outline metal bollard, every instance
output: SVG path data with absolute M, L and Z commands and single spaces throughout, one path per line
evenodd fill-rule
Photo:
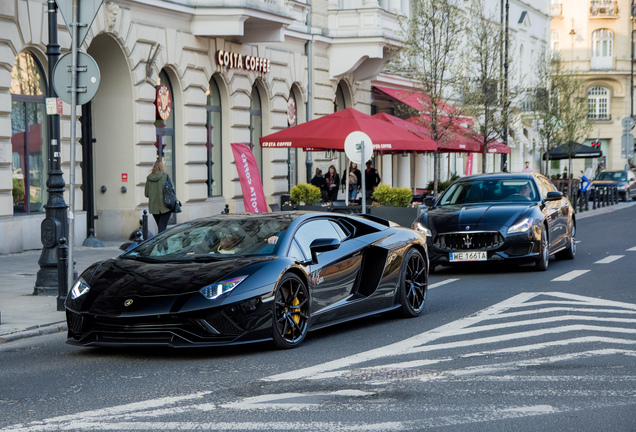
M 58 284 L 57 311 L 65 311 L 65 303 L 68 291 L 67 273 L 68 269 L 68 248 L 65 237 L 61 237 L 59 240 L 57 255 L 58 261 L 57 265 L 58 271 Z
M 148 233 L 148 214 L 147 210 L 143 210 L 142 223 L 142 238 L 143 240 L 147 240 L 149 238 Z

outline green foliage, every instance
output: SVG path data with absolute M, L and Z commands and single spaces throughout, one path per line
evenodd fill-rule
M 299 203 L 303 203 L 307 205 L 312 205 L 317 203 L 321 200 L 322 196 L 320 188 L 310 184 L 304 183 L 300 183 L 292 187 L 290 193 L 290 197 L 294 202 Z
M 438 186 L 438 191 L 439 189 L 440 193 L 447 189 L 452 183 L 460 177 L 457 173 L 453 173 L 448 181 L 440 182 Z M 430 191 L 434 190 L 433 189 L 433 181 L 430 181 L 426 189 Z
M 412 202 L 412 194 L 411 189 L 394 187 L 384 184 L 380 184 L 375 190 L 371 197 L 381 205 L 400 207 L 406 207 Z
M 25 196 L 25 189 L 24 180 L 22 179 L 17 178 L 13 178 L 12 192 L 13 198 L 13 204 L 18 203 L 23 201 Z

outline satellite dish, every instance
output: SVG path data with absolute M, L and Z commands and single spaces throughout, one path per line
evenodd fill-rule
M 360 163 L 362 165 L 368 160 L 370 160 L 373 152 L 373 144 L 369 136 L 363 132 L 359 131 L 354 131 L 347 136 L 344 143 L 344 149 L 346 154 L 349 159 L 356 163 Z M 364 147 L 364 153 L 362 152 Z

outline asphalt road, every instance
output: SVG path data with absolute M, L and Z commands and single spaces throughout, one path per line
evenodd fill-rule
M 576 258 L 571 261 L 551 260 L 548 272 L 535 272 L 532 267 L 476 266 L 465 268 L 441 268 L 432 276 L 426 313 L 415 320 L 378 316 L 311 333 L 301 348 L 280 352 L 265 344 L 229 348 L 178 351 L 164 350 L 83 349 L 64 344 L 65 334 L 47 335 L 0 346 L 0 431 L 114 430 L 359 431 L 437 430 L 442 431 L 636 431 L 636 285 L 633 278 L 636 265 L 636 206 L 607 214 L 578 220 Z

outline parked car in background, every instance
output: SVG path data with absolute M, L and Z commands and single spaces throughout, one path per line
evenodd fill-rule
M 395 311 L 406 317 L 416 317 L 424 310 L 428 285 L 428 264 L 426 238 L 417 232 L 376 217 L 316 212 L 281 212 L 219 215 L 186 222 L 161 233 L 116 258 L 93 264 L 77 280 L 67 298 L 68 343 L 85 346 L 217 346 L 259 341 L 273 341 L 278 348 L 294 348 L 302 342 L 309 331 L 377 313 Z
M 598 173 L 592 182 L 590 189 L 590 198 L 593 199 L 597 189 L 603 187 L 617 187 L 620 198 L 624 201 L 628 201 L 629 199 L 636 200 L 636 174 L 631 170 L 603 170 Z
M 537 270 L 547 270 L 550 256 L 554 254 L 560 258 L 573 259 L 576 252 L 575 236 L 576 232 L 575 211 L 565 196 L 544 176 L 536 173 L 500 173 L 463 177 L 451 184 L 436 201 L 427 201 L 430 208 L 417 218 L 413 227 L 428 237 L 430 272 L 438 265 L 452 265 L 470 262 L 505 261 L 518 264 L 534 262 Z

